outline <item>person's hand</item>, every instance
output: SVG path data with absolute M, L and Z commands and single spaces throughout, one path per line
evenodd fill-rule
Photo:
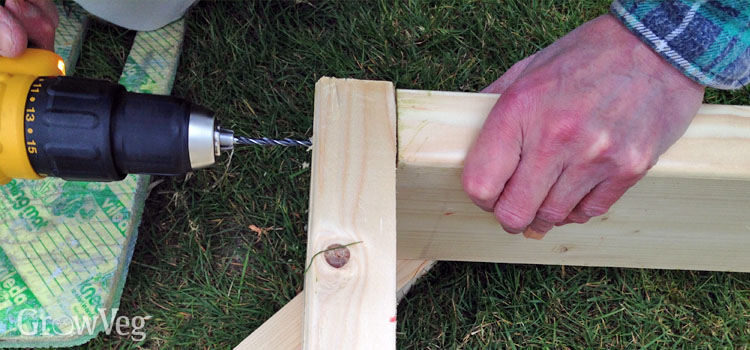
M 462 179 L 464 189 L 471 199 L 484 210 L 492 211 L 505 230 L 511 233 L 523 232 L 527 237 L 540 238 L 554 226 L 569 223 L 583 223 L 604 213 L 655 164 L 657 160 L 685 131 L 701 104 L 704 88 L 688 78 L 660 57 L 609 14 L 586 23 L 543 50 L 519 62 L 483 92 L 502 94 L 485 123 L 479 137 L 466 157 Z
M 9 57 L 18 57 L 25 51 L 28 42 L 36 47 L 53 51 L 55 30 L 58 24 L 58 12 L 51 0 L 6 0 L 4 7 L 0 7 L 0 56 Z

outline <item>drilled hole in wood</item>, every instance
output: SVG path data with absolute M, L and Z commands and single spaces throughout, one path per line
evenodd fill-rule
M 328 247 L 324 253 L 324 257 L 328 264 L 335 268 L 340 268 L 347 264 L 350 258 L 350 252 L 348 248 L 339 244 L 333 244 Z

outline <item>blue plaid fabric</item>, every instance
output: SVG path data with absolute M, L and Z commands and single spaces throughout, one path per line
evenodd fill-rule
M 702 85 L 722 89 L 737 89 L 750 83 L 750 0 L 615 0 L 611 6 L 611 11 L 621 22 L 665 59 L 689 77 Z

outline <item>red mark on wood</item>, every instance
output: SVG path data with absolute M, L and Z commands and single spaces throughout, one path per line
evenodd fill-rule
M 453 212 L 447 212 L 443 214 L 446 216 L 452 215 L 455 213 Z
M 396 316 L 394 316 L 390 318 L 390 322 L 392 323 L 396 322 L 397 319 Z

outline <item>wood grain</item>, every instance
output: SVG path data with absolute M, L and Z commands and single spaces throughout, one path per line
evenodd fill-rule
M 300 293 L 243 341 L 234 350 L 255 350 L 259 349 L 274 350 L 302 350 L 303 336 L 304 295 Z M 434 265 L 435 261 L 421 260 L 397 260 L 397 300 L 401 300 L 408 292 L 412 285 Z
M 307 259 L 310 266 L 305 279 L 305 304 L 304 349 L 395 349 L 396 281 L 396 215 L 395 204 L 396 126 L 395 92 L 391 82 L 384 82 L 323 78 L 316 85 L 309 225 Z M 348 262 L 339 268 L 332 266 L 322 252 L 337 244 L 348 247 Z
M 397 175 L 398 239 L 398 258 L 549 264 L 558 264 L 733 271 L 750 271 L 750 107 L 704 105 L 684 136 L 663 156 L 646 178 L 628 192 L 607 214 L 584 225 L 568 225 L 554 229 L 541 241 L 526 239 L 519 235 L 510 235 L 502 231 L 492 215 L 476 208 L 464 194 L 459 182 L 463 159 L 499 95 L 398 90 L 399 134 L 399 162 Z

